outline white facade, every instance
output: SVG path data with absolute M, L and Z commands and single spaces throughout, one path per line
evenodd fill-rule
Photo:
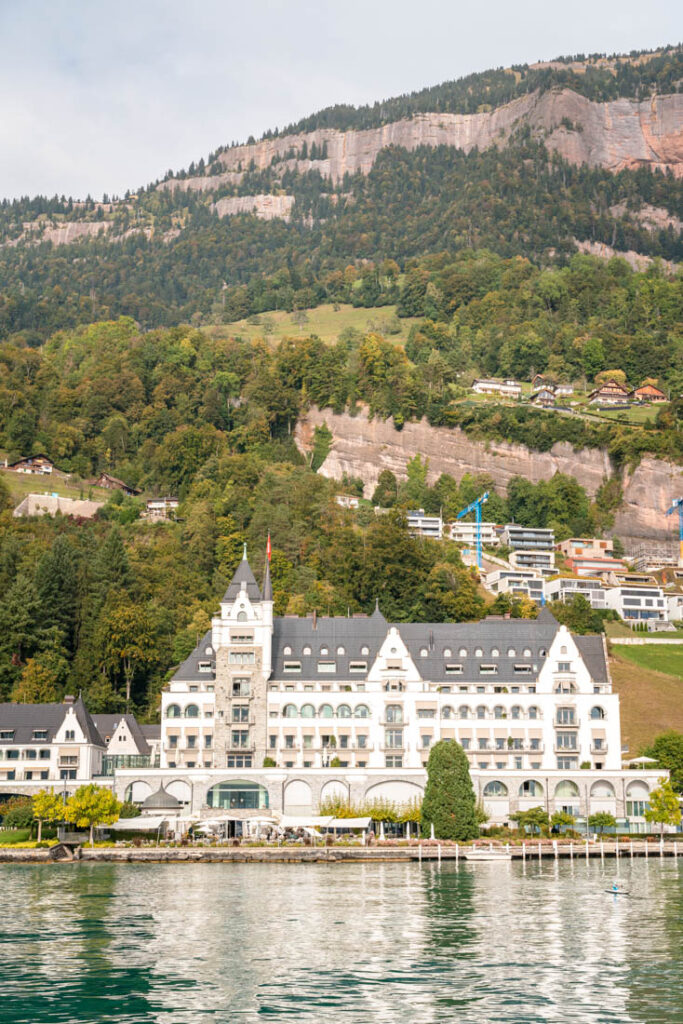
M 527 527 L 514 523 L 505 525 L 501 535 L 501 542 L 513 549 L 517 549 L 525 551 L 536 550 L 553 551 L 555 547 L 555 539 L 553 530 L 548 528 L 541 528 Z
M 508 569 L 500 568 L 487 573 L 485 583 L 486 589 L 495 594 L 508 594 L 512 596 L 527 597 L 539 604 L 543 604 L 545 600 L 545 580 L 536 570 Z
M 449 525 L 450 537 L 451 541 L 469 545 L 475 545 L 477 538 L 477 526 L 476 522 L 455 521 Z M 498 535 L 495 529 L 495 524 L 491 522 L 481 522 L 480 526 L 481 530 L 481 541 L 483 545 L 495 546 L 500 543 Z
M 472 386 L 472 392 L 483 394 L 499 395 L 503 397 L 519 399 L 523 391 L 520 383 L 510 379 L 502 380 L 494 379 L 477 379 Z
M 667 604 L 661 587 L 655 585 L 632 584 L 628 585 L 614 586 L 606 588 L 606 597 L 607 607 L 613 609 L 626 621 L 644 621 L 653 620 L 666 621 L 667 615 Z
M 420 536 L 429 537 L 437 540 L 441 540 L 443 535 L 443 519 L 439 516 L 429 515 L 425 514 L 424 508 L 417 510 L 411 510 L 406 513 L 408 530 L 414 536 Z
M 511 552 L 509 559 L 510 564 L 516 568 L 523 569 L 535 569 L 543 573 L 551 573 L 555 567 L 555 556 L 553 551 L 517 549 Z
M 546 592 L 548 600 L 566 603 L 578 594 L 586 598 L 594 609 L 603 610 L 607 608 L 606 593 L 600 580 L 593 578 L 557 577 L 546 582 Z

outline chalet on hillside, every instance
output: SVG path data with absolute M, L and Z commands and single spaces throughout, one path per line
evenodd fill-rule
M 627 386 L 623 385 L 612 379 L 608 381 L 589 394 L 589 402 L 592 404 L 621 405 L 627 405 L 630 400 L 630 391 Z
M 48 456 L 43 453 L 39 453 L 28 457 L 22 458 L 10 464 L 5 461 L 5 468 L 15 472 L 27 474 L 40 475 L 50 475 L 54 472 L 59 472 L 52 461 Z
M 563 397 L 568 396 L 573 394 L 574 390 L 573 386 L 568 383 L 558 383 L 553 389 L 556 397 Z
M 538 373 L 532 378 L 531 382 L 532 390 L 536 391 L 546 386 L 546 381 L 542 374 Z
M 665 393 L 655 386 L 651 384 L 646 384 L 635 389 L 630 393 L 630 397 L 633 401 L 659 403 L 667 402 L 667 397 Z
M 550 387 L 542 387 L 531 396 L 530 403 L 545 408 L 553 407 L 556 403 L 556 398 L 554 390 Z
M 504 397 L 517 399 L 521 397 L 522 390 L 521 386 L 518 382 L 509 379 L 503 380 L 491 378 L 483 378 L 473 381 L 472 389 L 475 393 L 497 395 Z
M 106 472 L 102 472 L 95 482 L 95 485 L 104 489 L 119 490 L 130 496 L 135 496 L 141 494 L 140 490 L 126 484 L 126 483 Z
M 174 519 L 180 500 L 176 497 L 162 497 L 150 499 L 146 503 L 146 508 L 144 513 L 142 513 L 143 518 L 154 520 L 170 520 Z

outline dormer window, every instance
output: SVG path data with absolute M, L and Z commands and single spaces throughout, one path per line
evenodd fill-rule
M 427 648 L 422 648 L 420 651 L 420 656 L 424 658 L 428 657 L 428 652 Z
M 497 674 L 497 664 L 480 664 L 480 670 L 481 674 Z
M 496 658 L 494 657 L 499 657 L 499 651 L 496 647 L 491 650 L 491 657 Z
M 284 647 L 283 652 L 284 655 L 288 656 L 292 654 L 292 649 L 290 645 Z
M 446 666 L 446 672 L 449 674 L 458 674 L 462 673 L 462 664 L 458 663 L 448 663 Z
M 32 738 L 33 741 L 43 741 L 48 739 L 48 733 L 46 729 L 38 729 L 34 730 L 33 729 Z
M 345 653 L 345 648 L 342 646 L 338 646 L 336 651 L 337 655 L 344 655 Z
M 327 646 L 322 646 L 320 649 L 320 654 L 321 656 L 325 656 L 329 654 L 329 650 Z
M 452 653 L 451 649 L 449 648 L 445 648 L 443 652 L 443 656 L 446 658 L 451 657 Z
M 211 661 L 200 661 L 198 664 L 198 668 L 199 672 L 204 673 L 210 673 L 212 669 Z M 190 687 L 191 692 L 193 687 Z
M 354 672 L 363 672 L 367 671 L 367 662 L 363 661 L 351 661 L 349 664 L 349 671 Z
M 205 650 L 205 654 L 209 656 L 213 655 L 213 648 L 209 645 Z
M 303 651 L 303 655 L 306 656 L 310 656 L 311 654 L 311 647 L 307 645 L 308 646 L 304 646 Z
M 516 652 L 514 648 L 509 648 L 507 654 L 509 658 L 513 658 L 516 656 Z
M 463 648 L 462 647 L 459 651 L 459 656 L 462 657 L 467 657 L 467 649 Z
M 369 655 L 369 649 L 366 645 L 361 648 L 361 654 L 365 656 Z
M 532 653 L 530 649 L 526 648 L 525 650 L 524 648 L 523 655 L 525 657 L 531 657 L 531 653 Z
M 483 650 L 480 648 L 476 648 L 475 653 L 475 657 L 482 657 L 483 655 Z

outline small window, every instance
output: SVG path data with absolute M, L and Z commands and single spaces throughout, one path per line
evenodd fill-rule
M 494 657 L 499 657 L 499 651 L 496 647 L 491 650 L 491 657 L 496 658 Z
M 327 646 L 322 646 L 320 649 L 320 654 L 321 656 L 325 656 L 329 654 L 329 650 Z
M 480 648 L 476 648 L 474 654 L 475 652 L 475 657 L 482 657 L 483 655 L 483 650 Z
M 446 670 L 447 674 L 458 674 L 462 673 L 463 668 L 462 664 L 458 663 L 450 663 L 446 665 Z
M 283 671 L 289 673 L 301 672 L 301 661 L 285 661 L 283 664 Z
M 283 648 L 283 654 L 287 656 L 291 655 L 292 654 L 292 650 L 291 646 L 288 645 Z
M 509 648 L 507 654 L 509 658 L 513 658 L 516 657 L 516 652 L 514 648 Z
M 514 672 L 518 674 L 526 674 L 531 672 L 531 664 L 514 664 Z
M 351 661 L 349 664 L 349 672 L 363 672 L 367 671 L 367 662 L 355 661 Z
M 366 645 L 361 648 L 361 654 L 365 656 L 369 655 L 369 649 Z
M 310 656 L 312 652 L 311 651 L 311 647 L 307 645 L 308 646 L 304 646 L 303 651 L 303 655 L 306 656 Z
M 480 664 L 480 670 L 481 674 L 496 674 L 498 670 L 497 665 L 493 664 Z
M 443 652 L 443 657 L 447 658 L 452 656 L 452 652 L 450 648 L 445 648 Z
M 523 655 L 525 657 L 531 657 L 531 653 L 532 653 L 530 649 L 526 648 L 525 650 L 524 648 Z
M 33 741 L 47 740 L 48 736 L 47 730 L 43 729 L 37 729 L 33 730 L 32 737 Z
M 424 658 L 428 657 L 428 652 L 427 648 L 421 648 L 420 652 L 420 656 Z
M 319 673 L 334 673 L 336 670 L 336 661 L 318 661 L 317 665 L 317 669 Z
M 342 646 L 338 646 L 336 650 L 337 655 L 341 655 L 341 656 L 345 655 L 345 648 Z
M 463 658 L 467 657 L 467 649 L 463 648 L 462 647 L 459 651 L 459 656 Z

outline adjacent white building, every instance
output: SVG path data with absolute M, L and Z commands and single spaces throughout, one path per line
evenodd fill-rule
M 501 535 L 501 542 L 514 550 L 517 549 L 525 551 L 537 550 L 548 551 L 553 551 L 555 547 L 554 530 L 547 528 L 526 527 L 515 523 L 505 525 Z
M 618 586 L 609 586 L 606 590 L 606 599 L 607 607 L 615 610 L 621 618 L 628 622 L 667 621 L 667 604 L 662 588 L 655 584 L 623 584 Z
M 546 593 L 549 601 L 561 601 L 565 604 L 578 594 L 587 599 L 592 607 L 598 610 L 603 610 L 607 609 L 606 593 L 601 581 L 596 578 L 584 577 L 580 578 L 574 577 L 558 576 L 546 581 Z
M 487 573 L 485 583 L 486 589 L 495 594 L 508 594 L 513 597 L 527 597 L 541 605 L 545 603 L 545 585 L 543 577 L 536 570 L 528 570 L 501 568 Z
M 477 535 L 477 526 L 476 522 L 455 521 L 448 525 L 449 534 L 452 541 L 472 546 L 476 545 Z M 481 522 L 480 526 L 481 532 L 481 541 L 483 545 L 492 546 L 499 545 L 500 541 L 494 522 Z
M 443 536 L 443 520 L 441 516 L 438 516 L 426 514 L 424 509 L 410 510 L 406 512 L 408 531 L 414 536 L 428 537 L 437 540 L 441 540 Z

